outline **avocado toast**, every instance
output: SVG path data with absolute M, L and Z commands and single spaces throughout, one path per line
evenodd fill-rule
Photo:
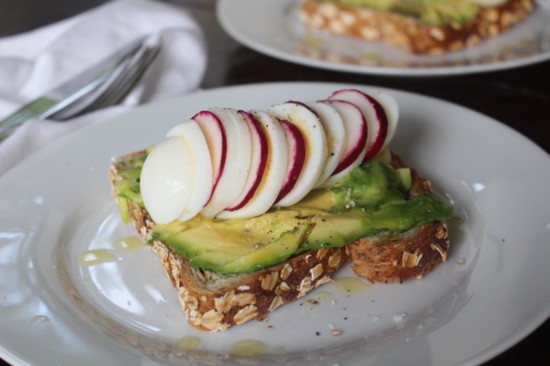
M 535 0 L 332 0 L 301 0 L 299 7 L 300 19 L 307 28 L 341 36 L 349 36 L 368 41 L 384 41 L 403 48 L 414 54 L 435 55 L 456 51 L 475 46 L 483 40 L 497 35 L 522 21 L 536 9 Z
M 305 190 L 302 198 L 283 206 L 281 196 L 263 213 L 247 217 L 221 218 L 222 213 L 209 217 L 205 210 L 191 217 L 169 219 L 164 223 L 157 223 L 144 204 L 141 187 L 155 148 L 129 154 L 113 160 L 109 174 L 114 196 L 126 222 L 131 222 L 159 256 L 170 280 L 178 292 L 182 308 L 192 326 L 209 331 L 225 330 L 253 319 L 262 319 L 269 312 L 306 294 L 313 289 L 330 281 L 335 272 L 351 260 L 355 274 L 374 282 L 400 282 L 424 276 L 437 264 L 445 261 L 449 245 L 445 220 L 450 217 L 452 208 L 431 194 L 431 185 L 405 164 L 383 144 L 368 143 L 365 135 L 359 155 L 338 152 L 340 162 L 348 161 L 347 166 L 337 180 L 331 181 L 331 176 L 337 176 L 338 167 L 323 179 L 331 184 L 326 185 L 316 180 L 315 188 Z M 351 103 L 338 100 L 363 93 L 356 91 L 337 91 L 333 99 L 355 111 L 360 110 Z M 291 105 L 293 113 L 310 113 L 313 106 L 299 103 Z M 379 117 L 388 109 L 375 102 L 377 106 L 368 118 Z M 391 128 L 371 128 L 372 135 L 391 135 Z M 273 146 L 268 152 L 266 174 L 278 158 L 271 153 Z M 325 163 L 338 151 L 334 143 L 324 154 Z M 303 131 L 307 128 L 294 118 L 285 118 L 281 123 L 291 121 Z M 202 207 L 207 207 L 213 195 L 211 193 Z M 342 112 L 343 120 L 355 116 Z M 306 142 L 304 151 L 312 153 Z M 369 147 L 374 155 L 367 158 Z M 301 158 L 315 159 L 307 154 Z M 321 119 L 316 112 L 311 117 Z M 301 171 L 300 178 L 309 173 Z M 334 141 L 328 137 L 328 146 Z M 303 182 L 298 179 L 297 188 Z

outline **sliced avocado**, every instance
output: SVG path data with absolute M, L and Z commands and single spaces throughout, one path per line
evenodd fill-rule
M 372 161 L 380 161 L 386 164 L 387 165 L 391 165 L 392 159 L 391 151 L 389 149 L 385 148 L 386 149 L 383 149 L 377 154 L 373 157 Z
M 477 1 L 473 0 L 318 0 L 321 2 L 330 2 L 346 6 L 359 7 L 366 7 L 383 11 L 389 11 L 417 18 L 425 23 L 432 24 L 439 24 L 462 23 L 470 20 L 480 11 L 480 6 Z
M 430 194 L 425 194 L 409 200 L 395 201 L 384 205 L 375 211 L 369 211 L 359 208 L 355 208 L 343 213 L 321 216 L 314 216 L 311 221 L 314 225 L 305 241 L 299 248 L 299 252 L 326 247 L 341 247 L 360 238 L 375 235 L 381 232 L 391 231 L 398 233 L 406 231 L 425 223 L 449 218 L 453 209 Z
M 407 191 L 412 183 L 411 170 L 407 168 L 395 169 L 390 166 L 391 153 L 382 151 L 375 159 L 355 169 L 333 186 L 313 191 L 304 200 L 288 208 L 274 208 L 259 216 L 247 219 L 231 220 L 210 219 L 200 215 L 184 222 L 175 221 L 164 225 L 155 225 L 151 232 L 151 240 L 161 240 L 188 259 L 191 265 L 224 274 L 246 273 L 283 262 L 293 255 L 312 249 L 327 247 L 341 247 L 354 240 L 386 231 L 402 232 L 431 221 L 448 219 L 453 209 L 430 194 L 409 198 Z M 118 174 L 123 178 L 116 184 L 123 220 L 127 220 L 129 216 L 127 204 L 129 200 L 142 204 L 139 188 L 140 159 Z
M 335 195 L 334 199 L 335 203 L 330 209 L 331 212 L 341 211 L 347 209 L 355 207 L 361 207 L 371 209 L 375 209 L 381 205 L 393 201 L 399 201 L 404 199 L 406 195 L 406 191 L 401 182 L 394 169 L 380 161 L 372 161 L 364 165 L 353 170 L 336 185 L 330 189 L 330 192 Z
M 293 206 L 292 209 L 304 211 L 301 213 L 306 215 L 308 209 L 327 211 L 334 213 L 343 211 L 356 207 L 362 207 L 374 209 L 382 204 L 396 200 L 402 200 L 406 195 L 406 189 L 403 184 L 401 174 L 405 175 L 405 172 L 399 173 L 394 169 L 389 166 L 381 160 L 373 160 L 362 166 L 355 168 L 345 177 L 333 186 L 328 189 L 317 190 L 313 191 L 302 200 Z
M 224 274 L 244 273 L 253 271 L 282 262 L 294 255 L 308 250 L 329 247 L 341 247 L 357 239 L 387 231 L 402 232 L 431 221 L 447 219 L 451 214 L 451 207 L 438 200 L 433 195 L 427 194 L 409 200 L 393 201 L 382 205 L 379 209 L 372 211 L 356 208 L 334 214 L 312 210 L 281 210 L 265 214 L 269 219 L 230 220 L 226 221 L 199 219 L 184 223 L 176 222 L 164 225 L 156 225 L 153 231 L 153 239 L 162 240 L 186 257 L 191 265 Z M 301 216 L 306 211 L 313 215 Z
M 123 223 L 129 223 L 130 221 L 130 216 L 128 204 L 128 199 L 123 197 L 117 197 L 118 205 Z
M 411 188 L 412 184 L 412 178 L 411 169 L 409 168 L 399 168 L 395 170 L 398 177 L 399 178 L 404 189 L 407 191 Z
M 143 206 L 143 202 L 142 197 L 140 192 L 139 181 L 129 180 L 125 180 L 117 185 L 117 190 L 119 198 L 120 197 L 129 199 L 141 206 Z
M 308 223 L 297 216 L 297 211 L 282 210 L 270 212 L 254 218 L 238 220 L 211 220 L 199 215 L 186 222 L 174 222 L 163 225 L 155 225 L 152 231 L 152 240 L 162 240 L 188 259 L 192 265 L 215 270 L 221 273 L 248 272 L 263 266 L 269 265 L 291 255 L 302 241 L 304 232 L 308 229 Z M 263 258 L 262 253 L 267 253 L 269 258 Z M 282 251 L 280 255 L 275 254 L 278 250 Z
M 364 217 L 364 213 L 359 210 L 352 210 L 347 212 L 335 215 L 317 216 L 312 219 L 314 225 L 306 240 L 300 248 L 300 252 L 311 249 L 317 249 L 325 247 L 341 247 L 354 240 L 362 236 L 362 233 L 365 232 Z
M 140 178 L 141 170 L 147 154 L 144 152 L 131 157 L 122 164 L 118 172 L 118 176 L 120 179 L 115 182 L 115 186 L 118 197 L 126 198 L 131 200 L 143 207 L 143 203 L 140 190 Z
M 218 251 L 205 253 L 201 255 L 194 257 L 190 260 L 190 264 L 201 268 L 213 270 L 222 274 L 245 273 L 250 272 L 283 262 L 295 253 L 298 247 L 303 241 L 305 236 L 311 225 L 301 225 L 290 231 L 284 232 L 280 237 L 257 249 L 252 248 L 247 254 L 240 256 L 228 255 L 228 252 L 223 253 Z

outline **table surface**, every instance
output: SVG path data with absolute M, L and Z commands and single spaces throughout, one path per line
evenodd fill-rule
M 202 83 L 201 88 L 212 88 L 229 85 L 295 80 L 310 81 L 345 82 L 394 88 L 432 96 L 466 106 L 499 120 L 525 135 L 548 152 L 550 152 L 550 129 L 545 125 L 549 122 L 550 108 L 550 62 L 545 62 L 526 67 L 489 73 L 431 78 L 407 78 L 352 74 L 307 67 L 282 61 L 260 54 L 237 43 L 224 32 L 215 16 L 215 0 L 169 0 L 169 2 L 186 5 L 196 17 L 205 32 L 208 45 L 209 57 L 207 71 Z M 105 0 L 27 0 L 23 1 L 1 1 L 0 6 L 0 37 L 14 34 L 56 21 L 103 3 Z M 550 349 L 547 344 L 550 334 L 550 319 L 534 332 L 509 350 L 485 363 L 486 366 L 508 365 L 546 365 L 550 357 Z M 8 365 L 0 359 L 0 366 Z

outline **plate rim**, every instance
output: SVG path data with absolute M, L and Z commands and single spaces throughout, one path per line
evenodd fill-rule
M 24 174 L 32 164 L 62 148 L 65 144 L 71 141 L 75 135 L 85 134 L 88 129 L 96 129 L 99 125 L 91 125 L 79 130 L 70 132 L 68 135 L 62 137 L 55 142 L 47 146 L 42 150 L 30 156 L 5 174 L 0 177 L 0 187 L 6 184 L 10 184 L 11 180 L 16 178 L 20 174 Z M 494 356 L 517 343 L 539 326 L 550 316 L 550 307 L 545 315 L 541 313 L 537 319 L 532 319 L 530 326 L 522 326 L 523 332 L 515 337 L 506 336 L 507 342 L 499 342 L 495 344 L 489 349 L 476 355 L 471 355 L 469 359 L 464 360 L 465 365 L 469 362 L 475 363 L 484 361 Z M 479 112 L 452 102 L 429 96 L 412 92 L 382 87 L 376 87 L 375 88 L 392 92 L 396 92 L 409 97 L 417 97 L 426 98 L 426 101 L 434 101 L 452 106 L 454 108 L 460 108 L 466 111 L 475 113 L 485 118 L 495 126 L 507 129 L 515 135 L 524 139 L 538 149 L 550 163 L 550 156 L 546 151 L 536 144 L 530 139 L 509 126 Z M 366 87 L 374 87 L 361 84 L 322 82 L 273 82 L 271 83 L 265 83 L 227 86 L 203 91 L 199 91 L 191 94 L 199 94 L 211 92 L 227 92 L 228 90 L 256 88 L 264 88 L 275 85 L 279 88 L 295 85 L 309 86 L 312 87 L 320 85 L 325 85 L 333 87 L 349 86 Z M 0 344 L 0 354 L 3 358 L 12 363 L 17 364 L 21 361 L 26 362 L 18 359 Z M 125 115 L 135 113 L 135 109 L 122 114 Z M 175 99 L 176 100 L 189 97 L 189 94 Z M 122 116 L 117 116 L 110 120 L 116 120 Z M 154 103 L 155 106 L 161 105 L 161 103 Z M 150 105 L 139 108 L 143 108 L 152 107 Z
M 451 66 L 417 67 L 407 67 L 367 66 L 333 62 L 313 59 L 306 56 L 296 55 L 257 41 L 240 31 L 226 15 L 228 10 L 237 0 L 219 0 L 216 5 L 216 16 L 223 29 L 236 41 L 249 48 L 274 58 L 297 64 L 326 70 L 346 72 L 354 74 L 375 75 L 394 77 L 438 77 L 477 74 L 513 69 L 532 65 L 550 60 L 550 48 L 545 52 L 538 52 L 534 54 L 510 60 L 469 65 Z M 279 4 L 283 8 L 296 0 L 268 0 Z M 545 8 L 541 10 L 546 12 L 550 17 L 550 10 Z

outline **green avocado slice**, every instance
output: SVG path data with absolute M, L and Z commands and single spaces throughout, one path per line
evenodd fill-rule
M 385 231 L 402 232 L 432 221 L 445 220 L 451 217 L 453 208 L 430 194 L 409 198 L 408 191 L 412 182 L 410 168 L 394 169 L 389 164 L 389 155 L 382 153 L 379 157 L 355 169 L 334 186 L 314 191 L 299 203 L 287 208 L 273 209 L 259 216 L 247 219 L 229 220 L 210 219 L 200 215 L 184 222 L 175 221 L 168 224 L 154 226 L 150 234 L 150 240 L 161 240 L 189 260 L 190 265 L 222 274 L 234 274 L 251 272 L 283 262 L 294 255 L 310 250 L 328 247 L 341 247 L 359 238 L 378 234 Z M 119 200 L 123 203 L 131 200 L 142 206 L 139 188 L 139 162 L 119 174 L 123 179 L 119 183 Z M 122 217 L 128 216 L 127 205 L 121 204 Z

